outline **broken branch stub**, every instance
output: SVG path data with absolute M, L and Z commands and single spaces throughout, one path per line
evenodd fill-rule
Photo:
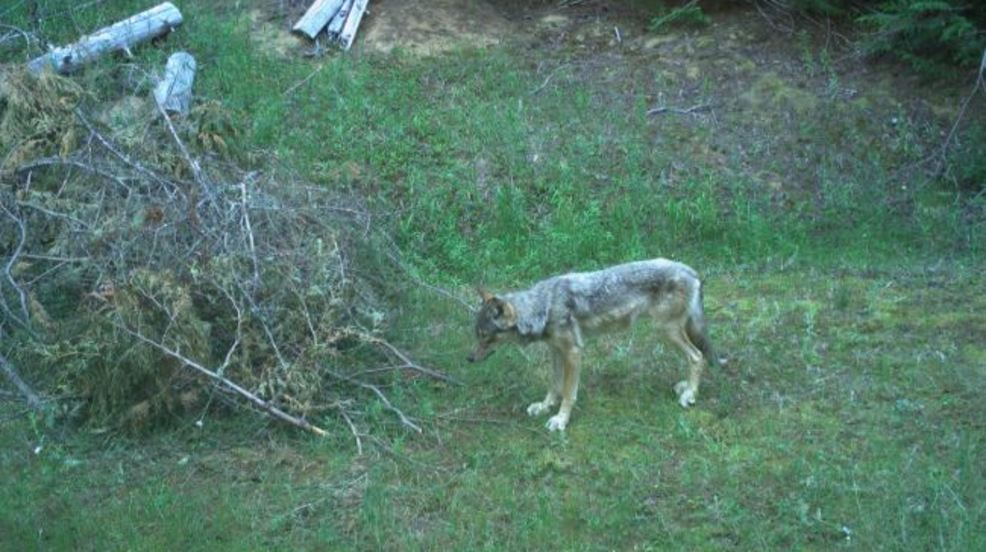
M 125 50 L 139 43 L 167 33 L 182 23 L 182 14 L 171 2 L 165 2 L 110 26 L 83 37 L 74 44 L 55 49 L 28 62 L 28 69 L 36 73 L 48 68 L 58 73 L 68 73 L 109 52 Z
M 187 115 L 190 108 L 192 96 L 192 89 L 196 68 L 195 58 L 186 52 L 177 52 L 169 57 L 167 62 L 164 76 L 154 89 L 153 93 L 155 101 L 166 112 Z

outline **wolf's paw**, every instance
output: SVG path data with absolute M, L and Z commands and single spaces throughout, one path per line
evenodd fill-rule
M 568 420 L 568 416 L 560 413 L 550 418 L 549 419 L 545 426 L 549 431 L 564 431 L 567 425 Z
M 527 409 L 527 414 L 530 416 L 538 416 L 548 411 L 553 405 L 545 400 L 541 402 L 535 402 L 529 405 Z
M 678 397 L 679 404 L 686 408 L 695 404 L 697 394 L 696 389 L 692 388 L 687 381 L 679 381 L 674 387 L 674 391 Z

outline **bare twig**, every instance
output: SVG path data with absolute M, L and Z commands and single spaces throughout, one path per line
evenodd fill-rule
M 475 306 L 471 304 L 454 294 L 440 287 L 422 280 L 410 271 L 396 254 L 391 251 L 386 252 L 389 259 L 393 262 L 395 266 L 401 269 L 405 274 L 409 278 L 419 285 L 429 290 L 452 300 L 466 308 L 470 313 L 475 314 L 478 310 Z
M 403 424 L 417 432 L 422 434 L 422 429 L 414 423 L 399 409 L 393 405 L 379 387 L 375 385 L 357 380 L 327 369 L 327 373 L 340 380 L 359 387 L 370 390 L 377 396 L 387 409 L 395 413 Z
M 14 366 L 8 361 L 6 357 L 0 354 L 0 367 L 9 381 L 14 384 L 28 403 L 29 407 L 35 411 L 39 412 L 43 410 L 42 402 L 38 395 L 34 392 L 32 388 L 26 384 L 17 372 Z
M 165 122 L 170 134 L 193 174 L 193 179 L 199 184 L 203 191 L 204 199 L 210 200 L 213 199 L 214 194 L 212 189 L 204 179 L 203 172 L 199 163 L 193 159 L 184 143 L 180 138 L 172 122 L 170 117 L 164 109 L 158 102 L 154 102 L 161 117 Z
M 462 384 L 459 380 L 442 373 L 422 366 L 416 363 L 405 354 L 395 347 L 383 339 L 376 338 L 371 341 L 380 345 L 389 351 L 404 363 L 404 367 L 443 381 L 456 384 Z
M 566 67 L 569 63 L 563 63 L 553 69 L 545 79 L 541 85 L 534 89 L 528 94 L 535 95 L 544 89 L 559 70 Z
M 295 90 L 308 82 L 325 67 L 325 64 L 320 64 L 304 78 L 283 91 L 281 95 L 283 96 L 287 96 Z
M 135 331 L 124 325 L 115 322 L 116 327 L 148 345 L 177 360 L 186 366 L 204 375 L 243 397 L 256 406 L 266 412 L 283 421 L 321 436 L 327 435 L 326 431 L 312 424 L 306 420 L 289 414 L 283 411 L 227 378 L 214 371 L 208 369 L 197 362 L 164 345 L 145 336 L 139 332 Z
M 17 227 L 19 236 L 17 244 L 11 253 L 4 267 L 4 275 L 11 286 L 15 290 L 19 297 L 22 316 L 19 321 L 25 327 L 30 328 L 30 312 L 28 308 L 27 295 L 14 278 L 12 274 L 12 270 L 22 252 L 27 239 L 26 223 L 19 217 L 12 212 L 0 201 L 0 208 L 14 223 Z M 5 302 L 0 301 L 4 303 L 5 311 L 7 308 Z
M 255 241 L 249 215 L 249 209 L 246 185 L 246 181 L 252 177 L 252 174 L 240 182 L 239 186 L 241 193 L 241 206 L 246 234 L 253 267 L 253 285 L 255 289 L 261 284 L 260 277 L 259 262 L 257 257 Z
M 358 455 L 363 455 L 363 448 L 360 434 L 347 413 L 344 407 L 340 404 L 338 406 L 338 410 L 341 416 L 349 427 L 355 439 Z
M 668 112 L 680 114 L 693 114 L 700 111 L 706 110 L 711 108 L 713 104 L 709 104 L 697 104 L 686 109 L 666 106 L 661 106 L 650 109 L 645 113 L 648 115 L 662 114 Z
M 976 80 L 972 90 L 963 102 L 956 118 L 940 148 L 939 155 L 942 165 L 947 157 L 947 152 L 950 145 L 973 97 L 984 87 L 984 71 L 986 71 L 986 49 L 984 49 L 981 59 L 981 61 Z

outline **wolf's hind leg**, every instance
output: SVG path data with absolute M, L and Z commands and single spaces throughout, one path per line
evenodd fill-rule
M 687 380 L 683 380 L 674 385 L 674 390 L 682 407 L 687 407 L 695 404 L 702 374 L 706 360 L 700 351 L 687 336 L 684 326 L 672 328 L 668 333 L 669 340 L 679 348 L 686 356 L 689 366 L 689 376 Z
M 547 412 L 558 403 L 561 394 L 564 381 L 564 376 L 562 358 L 560 354 L 553 351 L 553 369 L 552 380 L 547 393 L 543 401 L 531 403 L 526 410 L 529 416 L 537 416 Z

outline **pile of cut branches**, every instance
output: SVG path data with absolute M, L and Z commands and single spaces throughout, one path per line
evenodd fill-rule
M 320 433 L 319 418 L 344 421 L 358 439 L 366 430 L 360 419 L 364 400 L 379 402 L 409 429 L 420 428 L 390 401 L 378 366 L 441 378 L 446 376 L 422 367 L 381 337 L 387 317 L 377 289 L 361 275 L 386 269 L 382 266 L 360 267 L 357 258 L 372 263 L 368 245 L 378 233 L 362 203 L 268 173 L 242 171 L 224 159 L 218 146 L 232 139 L 235 118 L 215 103 L 201 105 L 188 118 L 172 120 L 147 99 L 130 96 L 101 107 L 88 105 L 79 89 L 59 75 L 8 74 L 0 94 L 0 126 L 3 130 L 0 179 L 0 351 L 44 396 L 74 397 L 70 411 L 102 427 L 145 427 L 164 416 L 190 414 L 200 419 L 212 404 L 245 404 L 304 429 Z

